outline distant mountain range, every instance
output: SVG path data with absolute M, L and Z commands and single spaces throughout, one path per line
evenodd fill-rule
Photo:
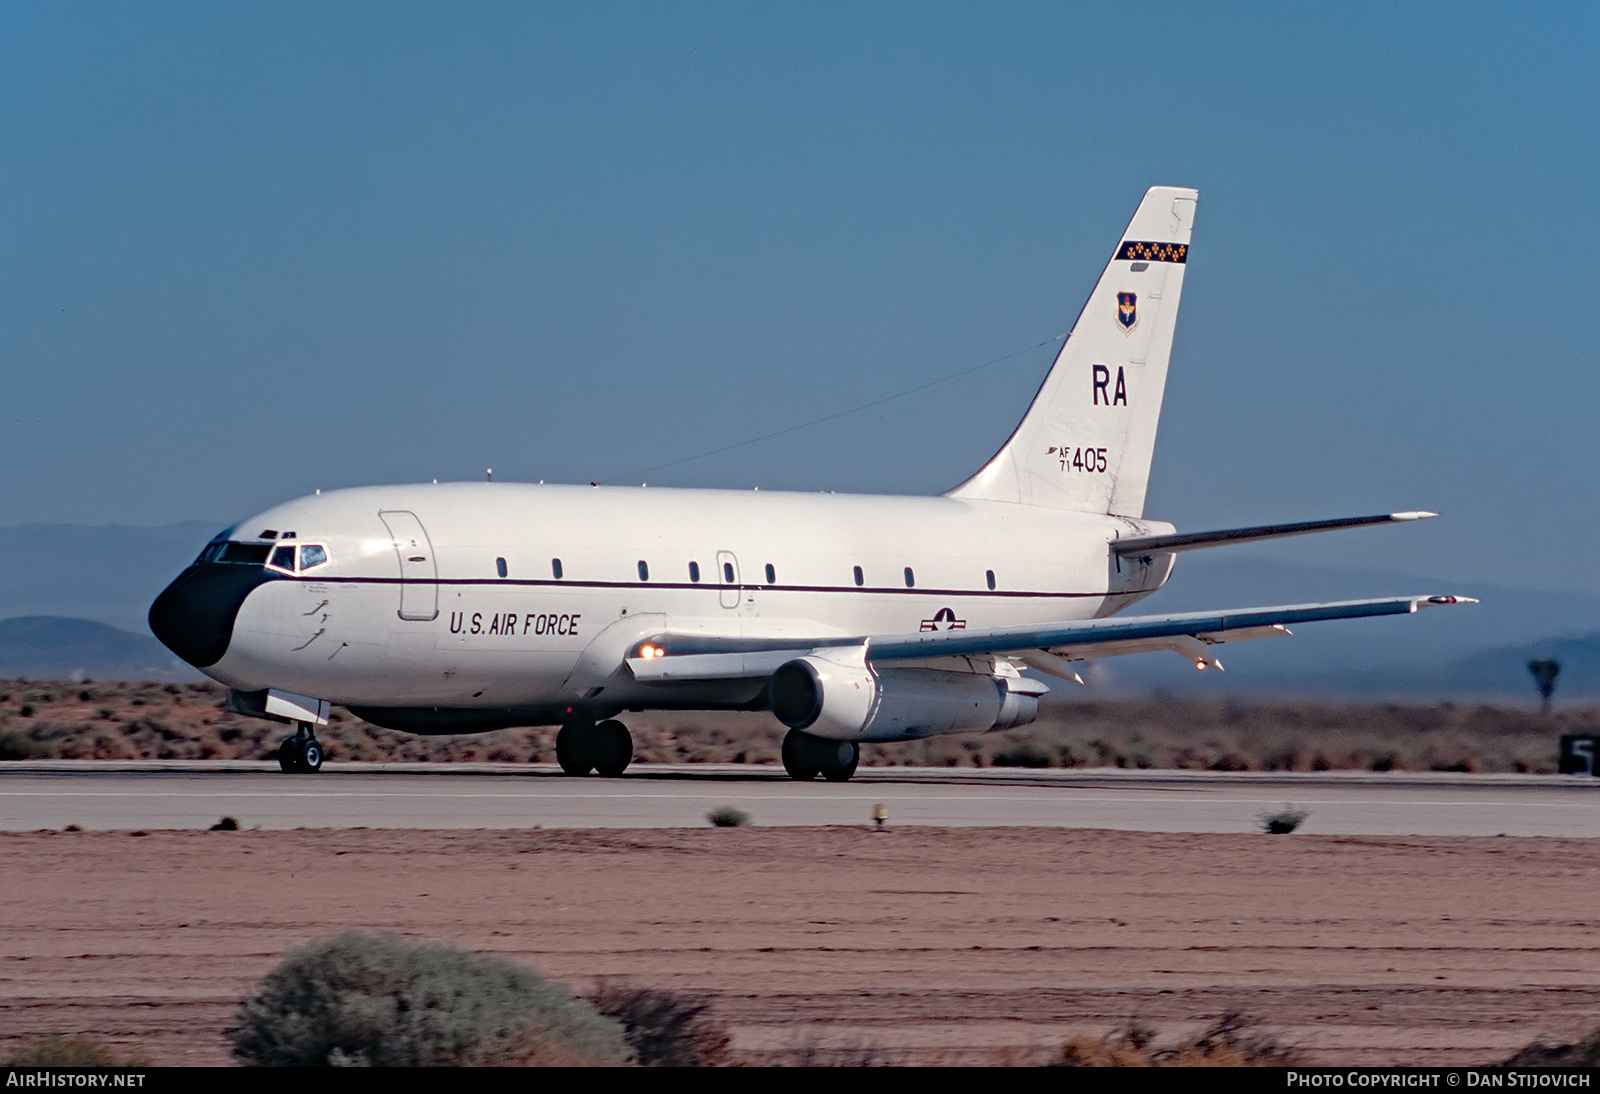
M 0 678 L 147 680 L 201 680 L 201 674 L 174 656 L 152 636 L 136 634 L 96 621 L 49 616 L 24 616 L 0 620 Z
M 201 548 L 226 525 L 203 522 L 189 522 L 161 527 L 50 525 L 0 526 L 0 618 L 25 615 L 53 615 L 98 620 L 138 634 L 148 634 L 145 616 L 152 601 L 180 570 L 197 556 Z
M 206 522 L 189 522 L 161 527 L 50 525 L 0 526 L 0 677 L 193 680 L 203 677 L 177 659 L 149 633 L 145 619 L 150 603 L 223 525 Z
M 1092 663 L 1085 674 L 1094 692 L 1116 694 L 1321 695 L 1344 698 L 1407 697 L 1506 698 L 1531 704 L 1537 700 L 1527 661 L 1553 657 L 1563 665 L 1556 691 L 1557 701 L 1600 698 L 1600 594 L 1517 589 L 1386 571 L 1297 566 L 1222 548 L 1182 555 L 1170 585 L 1135 608 L 1136 613 L 1174 612 L 1399 595 L 1447 593 L 1477 597 L 1481 604 L 1424 610 L 1413 617 L 1334 622 L 1296 627 L 1294 637 L 1224 645 L 1218 652 L 1228 671 L 1200 673 L 1175 654 L 1147 654 Z M 198 677 L 149 636 L 144 617 L 152 600 L 222 525 L 189 521 L 164 527 L 41 525 L 0 527 L 0 676 L 191 679 Z

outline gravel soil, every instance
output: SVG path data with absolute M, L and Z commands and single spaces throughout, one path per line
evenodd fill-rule
M 1461 1064 L 1499 1061 L 1533 1040 L 1570 1041 L 1600 1023 L 1600 851 L 1591 840 L 1173 835 L 1086 830 L 905 828 L 881 833 L 852 828 L 560 831 L 37 832 L 0 835 L 0 908 L 5 924 L 0 966 L 0 1039 L 52 1032 L 92 1035 L 165 1064 L 229 1062 L 224 1032 L 253 982 L 302 942 L 350 926 L 445 942 L 522 961 L 585 992 L 601 977 L 710 994 L 744 1062 L 871 1058 L 895 1063 L 1042 1063 L 1072 1035 L 1101 1036 L 1135 1019 L 1176 1040 L 1231 1010 L 1246 1013 L 1310 1064 Z

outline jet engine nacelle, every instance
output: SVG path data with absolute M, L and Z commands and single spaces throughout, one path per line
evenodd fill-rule
M 1037 696 L 1011 691 L 1004 679 L 983 674 L 923 668 L 872 668 L 857 649 L 837 654 L 817 653 L 785 663 L 771 675 L 768 691 L 771 709 L 783 724 L 819 737 L 838 740 L 897 741 L 955 732 L 979 732 L 1025 724 L 1037 717 Z

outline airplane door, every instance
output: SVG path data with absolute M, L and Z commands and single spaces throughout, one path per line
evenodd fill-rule
M 390 533 L 398 560 L 401 577 L 399 615 L 402 619 L 424 621 L 435 619 L 438 614 L 437 566 L 430 540 L 419 519 L 412 512 L 391 510 L 378 513 Z
M 717 551 L 717 575 L 719 586 L 719 599 L 722 607 L 731 610 L 739 608 L 741 596 L 738 562 L 734 554 L 728 551 Z

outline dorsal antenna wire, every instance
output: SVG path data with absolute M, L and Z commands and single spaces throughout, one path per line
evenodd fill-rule
M 634 480 L 641 476 L 722 454 L 799 431 L 883 405 L 945 383 L 968 376 L 1003 362 L 1065 340 L 1068 335 L 1064 334 L 1007 353 L 984 362 L 862 404 L 751 438 L 668 462 L 614 476 L 602 481 L 608 484 Z

